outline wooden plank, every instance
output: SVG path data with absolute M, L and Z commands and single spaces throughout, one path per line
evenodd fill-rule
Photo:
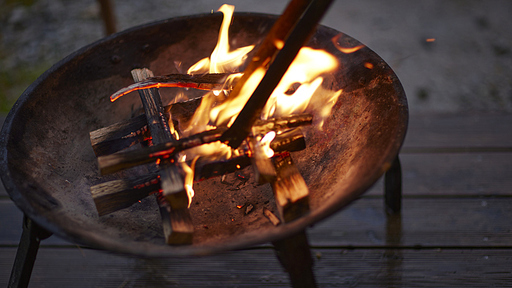
M 13 202 L 9 200 L 5 200 L 1 199 L 0 202 L 0 247 L 4 246 L 17 246 L 20 240 L 23 228 L 22 229 L 23 219 L 23 214 Z M 41 245 L 45 246 L 48 245 L 75 245 L 56 236 L 52 236 L 49 238 L 41 241 Z
M 390 245 L 397 245 L 407 247 L 423 246 L 428 247 L 512 247 L 512 205 L 512 198 L 478 198 L 404 199 L 401 221 L 387 221 L 384 209 L 383 199 L 364 198 L 359 200 L 344 210 L 309 229 L 308 233 L 311 245 L 316 246 L 323 246 L 386 247 Z M 21 233 L 22 213 L 9 201 L 0 201 L 0 245 L 17 245 Z M 49 239 L 43 241 L 43 245 L 48 245 L 56 243 L 53 236 Z M 390 239 L 401 239 L 401 242 L 390 242 Z
M 504 147 L 512 148 L 512 114 L 473 114 L 439 114 L 415 115 L 410 117 L 408 130 L 404 145 L 404 152 L 411 148 L 415 151 L 419 148 L 448 148 L 481 147 L 497 148 Z
M 501 195 L 512 195 L 512 153 L 449 153 L 447 154 L 401 154 L 400 157 L 402 168 L 403 193 L 404 197 L 411 196 L 478 196 Z M 383 183 L 380 179 L 376 185 L 369 190 L 366 195 L 383 195 Z
M 318 246 L 386 247 L 391 246 L 414 247 L 512 247 L 512 206 L 512 198 L 441 198 L 435 199 L 423 198 L 403 199 L 401 218 L 387 218 L 384 209 L 384 203 L 383 199 L 364 198 L 357 201 L 344 210 L 309 229 L 308 233 L 311 245 Z
M 237 251 L 208 257 L 178 259 L 144 259 L 128 258 L 98 251 L 83 249 L 47 249 L 40 249 L 31 280 L 30 287 L 266 287 L 290 287 L 287 275 L 282 270 L 271 249 Z M 509 287 L 512 280 L 510 269 L 512 265 L 512 249 L 483 249 L 479 250 L 463 249 L 408 249 L 404 250 L 382 249 L 314 249 L 315 261 L 315 271 L 319 287 Z M 0 285 L 6 287 L 16 248 L 0 248 Z

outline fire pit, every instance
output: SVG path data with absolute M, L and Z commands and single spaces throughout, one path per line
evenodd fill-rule
M 157 75 L 180 73 L 180 67 L 189 67 L 200 59 L 209 56 L 216 43 L 222 14 L 209 14 L 170 19 L 133 28 L 101 40 L 74 53 L 52 67 L 24 92 L 5 121 L 0 140 L 2 155 L 0 166 L 3 182 L 11 198 L 28 217 L 47 230 L 73 242 L 101 249 L 139 256 L 166 257 L 209 254 L 222 251 L 242 248 L 286 238 L 325 218 L 344 207 L 363 193 L 390 167 L 400 148 L 407 128 L 407 105 L 404 92 L 396 75 L 382 59 L 366 46 L 349 54 L 339 47 L 357 47 L 362 44 L 345 34 L 323 26 L 319 27 L 307 46 L 327 51 L 337 58 L 341 65 L 325 79 L 330 89 L 343 90 L 321 130 L 312 127 L 304 129 L 307 146 L 305 150 L 291 154 L 309 189 L 309 213 L 294 221 L 276 226 L 269 218 L 267 210 L 277 215 L 275 200 L 270 185 L 258 185 L 252 180 L 250 166 L 242 171 L 242 176 L 234 174 L 205 180 L 196 184 L 190 211 L 194 226 L 194 237 L 191 245 L 171 246 L 165 244 L 157 203 L 151 198 L 145 198 L 130 207 L 99 217 L 89 188 L 104 181 L 133 176 L 145 168 L 133 168 L 112 176 L 100 176 L 88 132 L 131 118 L 142 106 L 138 97 L 126 96 L 111 104 L 108 97 L 120 88 L 134 83 L 129 71 L 135 68 L 148 67 Z M 231 45 L 238 47 L 258 43 L 276 20 L 275 16 L 247 13 L 236 13 L 230 28 Z M 172 98 L 176 90 L 161 90 L 163 99 Z

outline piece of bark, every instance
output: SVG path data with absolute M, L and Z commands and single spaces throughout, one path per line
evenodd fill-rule
M 169 128 L 168 119 L 164 113 L 163 107 L 158 89 L 154 88 L 150 89 L 138 90 L 144 107 L 148 125 L 152 138 L 152 142 L 156 145 L 166 143 L 172 143 L 176 142 L 171 133 Z M 183 182 L 183 176 L 177 164 L 177 159 L 171 158 L 160 164 L 160 172 L 162 187 L 162 192 L 164 196 L 168 201 L 172 209 L 180 209 L 187 208 L 189 204 L 188 195 Z M 131 74 L 136 82 L 144 81 L 146 78 L 154 77 L 153 73 L 148 69 L 134 69 Z
M 180 172 L 176 161 L 170 162 L 175 159 L 170 159 L 160 164 L 160 169 L 159 173 L 160 177 L 162 194 L 166 201 L 162 201 L 157 195 L 157 200 L 159 205 L 166 243 L 171 244 L 190 244 L 193 234 L 193 224 L 188 209 L 189 199 L 184 184 L 183 176 Z M 149 129 L 151 133 L 153 143 L 158 144 L 175 141 L 170 131 L 168 121 L 164 114 L 163 107 L 158 89 L 151 89 L 139 90 L 139 94 L 143 103 Z M 131 71 L 135 82 L 139 82 L 154 76 L 152 72 L 148 69 L 135 69 Z
M 277 173 L 276 180 L 271 183 L 279 213 L 285 223 L 298 219 L 309 212 L 309 190 L 302 176 L 299 171 L 293 163 L 293 161 L 289 153 L 281 153 L 278 157 L 274 157 L 272 160 Z

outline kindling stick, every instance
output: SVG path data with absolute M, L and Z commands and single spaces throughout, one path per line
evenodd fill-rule
M 157 200 L 159 205 L 163 228 L 167 244 L 192 244 L 193 226 L 188 208 L 188 196 L 184 185 L 184 181 L 177 163 L 163 162 L 159 171 L 162 193 L 165 200 L 157 194 Z M 161 101 L 160 95 L 157 89 L 148 89 L 139 91 L 144 107 L 149 128 L 154 143 L 157 144 L 176 141 L 170 132 Z M 154 76 L 149 69 L 135 69 L 131 71 L 135 82 L 139 82 Z

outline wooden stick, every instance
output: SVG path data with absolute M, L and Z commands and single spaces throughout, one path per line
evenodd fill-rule
M 140 115 L 125 121 L 116 123 L 112 125 L 90 132 L 90 138 L 92 147 L 97 157 L 103 155 L 111 154 L 139 143 L 144 139 L 151 137 L 147 127 L 146 115 Z
M 138 165 L 154 162 L 158 158 L 164 158 L 169 157 L 181 151 L 195 147 L 207 143 L 219 141 L 225 129 L 216 129 L 203 132 L 184 138 L 175 141 L 162 144 L 157 144 L 149 147 L 141 148 L 136 150 L 98 157 L 98 164 L 102 174 L 107 174 L 115 172 Z M 267 133 L 271 131 L 282 131 L 286 129 L 312 124 L 312 116 L 308 114 L 301 114 L 275 119 L 256 121 L 253 129 L 259 133 Z M 112 143 L 116 140 L 108 140 Z
M 306 9 L 303 15 L 298 13 L 293 18 L 299 20 L 292 23 L 296 23 L 284 43 L 283 47 L 277 54 L 274 61 L 270 65 L 265 75 L 229 129 L 223 134 L 222 141 L 233 147 L 238 147 L 251 131 L 253 124 L 259 117 L 269 97 L 296 56 L 299 51 L 312 35 L 316 28 L 317 24 L 323 16 L 332 2 L 332 0 L 313 0 Z M 238 81 L 235 87 L 239 85 L 243 85 L 243 81 Z
M 112 102 L 125 95 L 134 91 L 136 91 L 154 88 L 162 88 L 166 87 L 170 88 L 174 87 L 181 88 L 191 88 L 203 90 L 231 90 L 235 82 L 226 83 L 230 86 L 224 86 L 229 75 L 234 75 L 227 73 L 213 73 L 211 74 L 196 75 L 182 74 L 171 74 L 163 76 L 153 76 L 149 77 L 144 80 L 123 88 L 119 90 L 110 96 Z
M 90 138 L 93 149 L 97 157 L 112 154 L 132 146 L 145 140 L 151 136 L 147 127 L 147 120 L 145 115 L 140 115 L 90 132 Z M 183 123 L 189 121 L 193 113 L 200 103 L 202 98 L 200 97 L 181 102 L 178 102 L 164 107 L 165 116 L 179 123 Z
M 165 206 L 165 201 L 157 199 L 159 204 L 166 242 L 169 244 L 177 244 L 176 239 L 186 241 L 182 244 L 189 243 L 189 241 L 193 235 L 193 226 L 189 212 L 187 208 L 189 203 L 187 192 L 184 186 L 182 173 L 180 173 L 178 166 L 170 161 L 166 161 L 160 165 L 160 176 L 162 193 L 170 207 Z M 149 89 L 144 90 L 138 90 L 144 107 L 149 129 L 152 135 L 153 143 L 158 144 L 175 141 L 170 132 L 167 120 L 164 114 L 163 107 L 159 93 L 157 89 Z M 135 82 L 139 82 L 153 76 L 153 73 L 147 69 L 135 69 L 131 71 Z M 179 237 L 173 236 L 173 232 L 179 234 Z M 169 210 L 173 211 L 170 215 L 168 214 Z M 184 233 L 189 235 L 184 237 Z
M 129 207 L 141 199 L 146 197 L 152 193 L 158 192 L 160 188 L 160 184 L 159 175 L 156 173 L 152 173 L 147 175 L 102 183 L 91 187 L 91 193 L 97 209 L 99 216 L 101 216 Z
M 126 208 L 160 189 L 160 179 L 158 173 L 151 173 L 146 175 L 124 179 L 111 181 L 96 185 L 91 187 L 91 192 L 100 216 Z M 244 154 L 224 161 L 204 161 L 198 160 L 195 166 L 194 181 L 199 181 L 231 173 L 251 165 L 251 160 L 248 154 Z M 279 135 L 271 142 L 270 146 L 275 152 L 277 157 L 279 153 L 297 151 L 305 149 L 305 141 L 301 131 L 297 128 Z
M 192 220 L 188 208 L 176 209 L 171 209 L 171 208 L 167 200 L 159 194 L 158 200 L 159 206 L 159 210 L 162 217 L 166 219 L 171 219 L 171 221 L 162 221 L 163 229 L 166 243 L 172 245 L 188 245 L 192 244 L 193 236 L 194 228 L 193 230 Z
M 145 115 L 139 115 L 128 120 L 116 123 L 112 125 L 92 131 L 90 134 L 91 143 L 97 157 L 111 154 L 130 147 L 144 140 L 150 136 L 147 127 L 147 121 Z M 312 123 L 312 116 L 308 114 L 299 114 L 281 118 L 266 120 L 258 120 L 254 123 L 253 128 L 258 133 L 266 133 L 269 131 L 278 131 L 310 124 Z M 188 101 L 175 103 L 164 107 L 166 117 L 179 122 L 185 122 L 189 120 L 192 113 L 198 106 L 201 98 L 196 98 Z
M 124 169 L 143 164 L 154 162 L 158 159 L 168 159 L 181 151 L 202 145 L 202 144 L 214 142 L 219 140 L 224 130 L 220 129 L 206 131 L 201 133 L 195 134 L 190 137 L 180 139 L 176 141 L 157 144 L 147 147 L 131 151 L 124 152 L 98 157 L 98 165 L 102 174 L 107 174 L 116 172 Z

